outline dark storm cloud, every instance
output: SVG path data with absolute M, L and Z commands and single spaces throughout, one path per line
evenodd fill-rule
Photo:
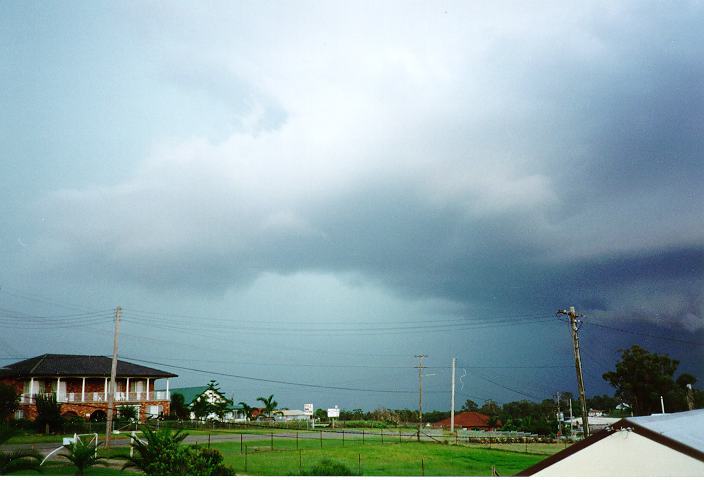
M 79 272 L 159 289 L 218 291 L 249 284 L 263 272 L 293 273 L 303 271 L 358 273 L 408 297 L 445 297 L 474 307 L 519 303 L 542 311 L 580 303 L 609 319 L 634 318 L 702 328 L 702 204 L 704 128 L 704 40 L 702 7 L 625 4 L 615 12 L 604 6 L 581 9 L 551 7 L 535 14 L 494 12 L 464 25 L 469 13 L 431 24 L 436 34 L 422 39 L 408 33 L 424 23 L 423 15 L 411 16 L 408 29 L 386 32 L 384 23 L 369 25 L 368 37 L 354 37 L 312 53 L 307 48 L 327 32 L 313 30 L 302 45 L 272 41 L 251 51 L 227 37 L 192 73 L 177 71 L 181 87 L 205 91 L 236 109 L 246 105 L 239 96 L 263 96 L 261 112 L 253 108 L 251 125 L 278 125 L 272 130 L 235 131 L 223 142 L 192 138 L 152 154 L 132 179 L 116 186 L 56 192 L 38 206 L 49 225 L 32 247 L 49 253 L 56 272 Z M 237 71 L 234 92 L 228 91 L 230 71 Z M 492 31 L 492 15 L 502 27 Z M 37 261 L 28 253 L 27 265 Z

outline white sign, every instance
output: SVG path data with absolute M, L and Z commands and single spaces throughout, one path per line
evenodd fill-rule
M 327 414 L 328 418 L 339 418 L 340 414 L 340 409 L 338 408 L 331 408 L 327 409 Z
M 314 413 L 314 409 L 313 404 L 304 404 L 304 413 L 307 415 L 313 415 Z

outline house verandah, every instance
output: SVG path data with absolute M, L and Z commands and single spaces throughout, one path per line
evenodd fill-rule
M 61 355 L 46 354 L 0 368 L 0 382 L 12 384 L 20 396 L 20 406 L 18 416 L 33 419 L 36 415 L 36 397 L 50 395 L 57 399 L 63 415 L 75 415 L 85 419 L 98 420 L 104 417 L 107 411 L 111 358 L 103 356 Z M 128 362 L 118 361 L 114 399 L 115 408 L 125 405 L 136 406 L 141 421 L 152 415 L 169 414 L 169 379 L 177 375 Z M 165 379 L 166 390 L 156 391 L 156 380 Z

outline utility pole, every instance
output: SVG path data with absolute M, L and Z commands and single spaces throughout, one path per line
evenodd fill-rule
M 559 309 L 558 314 L 568 315 L 569 319 L 575 361 L 575 365 L 582 415 L 584 439 L 589 436 L 588 413 L 586 403 L 586 398 L 584 384 L 579 346 L 579 341 L 578 332 L 581 321 L 576 320 L 581 316 L 576 313 L 575 309 L 572 305 L 568 311 Z
M 110 437 L 112 432 L 113 418 L 113 407 L 116 388 L 116 373 L 117 365 L 118 343 L 121 315 L 122 310 L 120 306 L 115 307 L 114 328 L 113 351 L 111 369 L 111 376 L 109 384 L 107 402 L 108 400 L 106 429 L 105 448 L 110 448 Z
M 451 385 L 451 427 L 450 432 L 453 433 L 454 431 L 455 409 L 455 380 L 456 358 L 454 357 L 452 358 Z
M 558 391 L 556 395 L 556 403 L 557 411 L 556 415 L 558 426 L 558 436 L 562 438 L 562 430 L 561 411 L 560 401 L 561 397 L 561 392 Z
M 418 408 L 419 414 L 419 418 L 417 435 L 417 439 L 420 443 L 420 433 L 422 426 L 422 386 L 423 368 L 427 368 L 422 365 L 423 359 L 428 356 L 424 354 L 415 355 L 415 357 L 419 359 L 418 369 L 419 389 L 419 404 Z

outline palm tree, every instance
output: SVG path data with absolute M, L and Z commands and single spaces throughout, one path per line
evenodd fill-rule
M 263 397 L 258 397 L 256 401 L 260 401 L 264 404 L 263 413 L 268 417 L 272 417 L 274 413 L 278 412 L 276 409 L 279 403 L 273 400 L 273 394 L 267 398 Z
M 138 454 L 134 458 L 130 458 L 124 455 L 120 455 L 119 458 L 124 458 L 128 461 L 123 465 L 122 470 L 126 469 L 130 467 L 140 469 L 148 475 L 173 475 L 175 466 L 173 463 L 178 461 L 177 453 L 181 447 L 181 443 L 189 434 L 181 431 L 172 432 L 169 430 L 153 430 L 146 426 L 141 430 L 145 437 L 144 441 L 134 436 L 134 447 Z
M 251 412 L 252 412 L 254 408 L 246 403 L 244 402 L 239 402 L 238 404 L 239 410 L 240 410 L 244 413 L 246 420 L 250 419 Z
M 29 450 L 21 450 L 8 451 L 0 451 L 0 475 L 6 475 L 25 470 L 33 470 L 37 472 L 41 472 L 41 467 L 40 462 L 43 458 L 39 453 Z M 4 428 L 0 430 L 0 446 L 4 443 L 17 432 Z
M 99 444 L 84 444 L 79 438 L 77 441 L 66 446 L 69 452 L 60 454 L 58 455 L 68 459 L 77 469 L 76 475 L 84 475 L 87 468 L 97 465 L 107 466 L 108 464 L 107 460 L 103 457 L 99 455 L 97 449 Z

